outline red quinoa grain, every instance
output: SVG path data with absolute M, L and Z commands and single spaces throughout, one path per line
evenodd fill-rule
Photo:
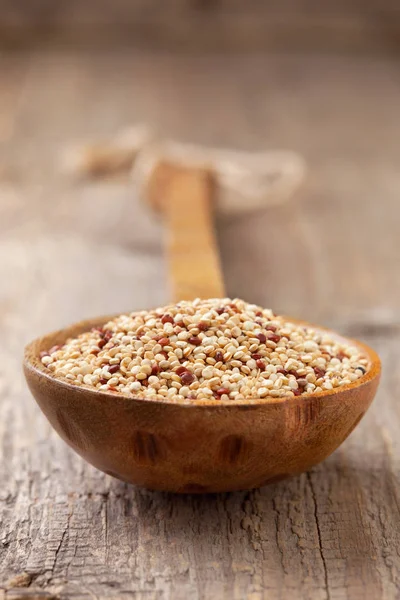
M 168 314 L 166 314 L 162 316 L 161 321 L 162 324 L 170 323 L 173 324 L 174 322 L 174 320 L 172 316 Z
M 176 374 L 180 376 L 184 373 L 187 372 L 187 368 L 182 366 L 181 366 L 176 369 Z
M 278 343 L 280 341 L 281 337 L 281 336 L 274 334 L 268 336 L 268 339 L 275 343 Z
M 229 395 L 229 391 L 231 391 L 227 388 L 220 388 L 216 390 L 216 394 L 219 396 L 224 395 Z
M 323 378 L 327 372 L 322 369 L 318 367 L 314 367 L 313 369 L 315 374 L 317 378 Z
M 190 385 L 195 380 L 195 376 L 190 372 L 189 371 L 185 371 L 180 377 L 181 377 L 181 380 L 184 385 Z

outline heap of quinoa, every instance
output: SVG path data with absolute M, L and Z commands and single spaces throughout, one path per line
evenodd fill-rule
M 99 328 L 95 328 L 41 354 L 41 360 L 52 375 L 77 385 L 102 391 L 112 391 L 131 397 L 182 402 L 198 399 L 216 399 L 224 402 L 272 397 L 277 398 L 318 392 L 354 382 L 368 370 L 369 364 L 358 348 L 341 343 L 326 333 L 288 321 L 268 310 L 239 299 L 224 299 L 184 301 L 161 308 L 118 316 Z

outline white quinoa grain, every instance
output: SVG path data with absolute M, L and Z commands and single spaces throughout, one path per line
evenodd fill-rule
M 44 365 L 47 366 L 54 361 L 53 357 L 48 355 L 47 356 L 43 356 L 41 360 Z
M 369 370 L 369 361 L 356 346 L 351 346 L 325 333 L 287 321 L 270 311 L 237 299 L 219 299 L 185 301 L 154 310 L 122 315 L 108 322 L 101 328 L 95 328 L 41 354 L 41 362 L 53 376 L 66 379 L 70 383 L 101 391 L 110 389 L 124 396 L 175 402 L 214 398 L 223 402 L 244 401 L 268 397 L 279 398 L 330 390 L 356 381 Z
M 211 366 L 207 366 L 202 370 L 202 374 L 203 378 L 207 379 L 211 379 L 212 378 L 214 374 L 214 370 Z

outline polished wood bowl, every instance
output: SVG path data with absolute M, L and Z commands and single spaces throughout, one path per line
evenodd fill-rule
M 152 489 L 183 493 L 220 492 L 256 488 L 305 471 L 326 458 L 346 439 L 360 421 L 373 399 L 380 379 L 380 360 L 376 353 L 364 344 L 329 333 L 338 339 L 358 346 L 370 358 L 371 366 L 368 372 L 354 383 L 324 392 L 280 399 L 270 398 L 224 403 L 217 400 L 198 400 L 180 404 L 124 397 L 114 392 L 95 391 L 86 387 L 79 387 L 51 376 L 40 360 L 38 353 L 107 321 L 110 317 L 81 322 L 33 341 L 25 348 L 24 371 L 29 387 L 38 404 L 58 434 L 79 454 L 97 468 L 119 479 Z

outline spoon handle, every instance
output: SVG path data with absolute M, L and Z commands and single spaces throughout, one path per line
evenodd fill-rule
M 204 169 L 179 167 L 168 163 L 160 163 L 152 174 L 148 190 L 150 202 L 163 213 L 166 229 L 166 250 L 171 290 L 171 301 L 176 302 L 183 300 L 192 300 L 196 298 L 210 298 L 225 297 L 225 292 L 212 215 L 213 185 L 211 174 Z

